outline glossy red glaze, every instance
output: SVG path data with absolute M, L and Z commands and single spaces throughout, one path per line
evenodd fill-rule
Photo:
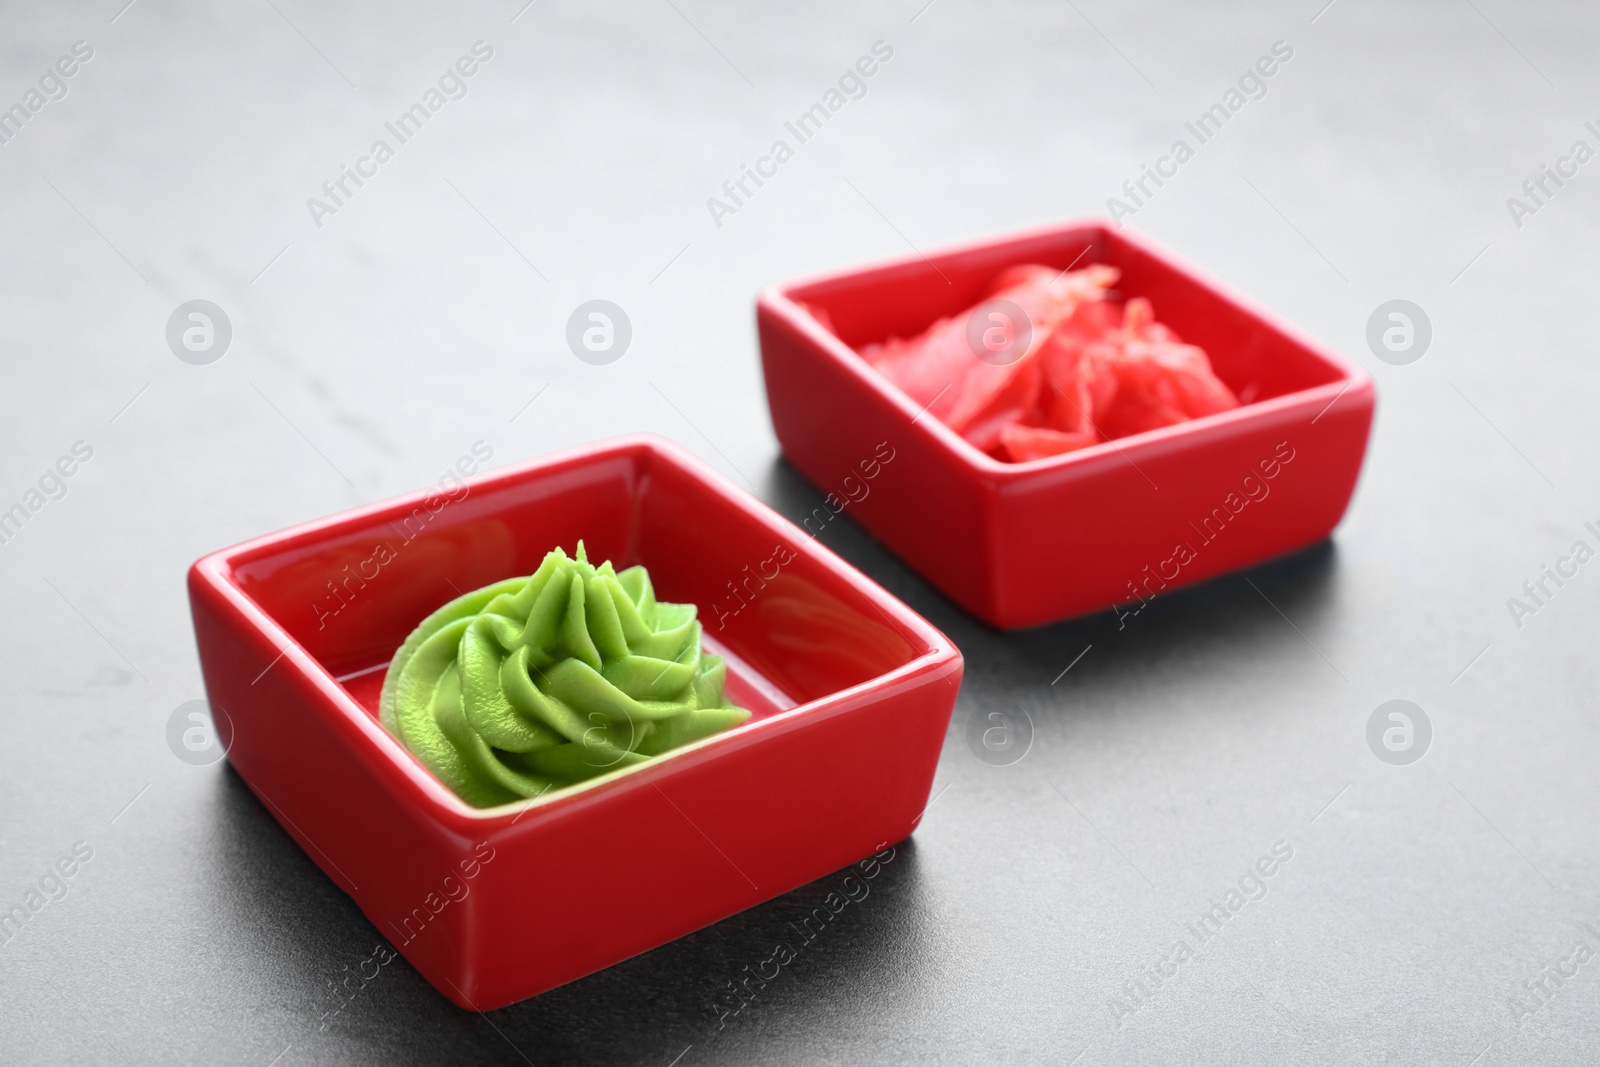
M 202 668 L 229 761 L 288 832 L 430 982 L 455 1003 L 481 1011 L 517 1001 L 640 953 L 834 871 L 910 834 L 923 812 L 962 674 L 962 656 L 940 632 L 821 545 L 681 451 L 658 438 L 634 437 L 594 445 L 471 479 L 455 499 L 423 492 L 313 522 L 207 556 L 190 568 L 189 587 Z M 557 544 L 571 550 L 581 536 L 592 559 L 647 565 L 661 599 L 698 604 L 712 648 L 730 654 L 729 695 L 757 713 L 744 725 L 629 770 L 542 798 L 485 811 L 468 806 L 430 775 L 377 721 L 374 710 L 384 664 L 418 621 L 458 592 L 528 572 Z M 746 606 L 735 612 L 730 584 L 747 582 Z M 780 544 L 795 554 L 780 566 L 769 561 Z
M 1349 505 L 1365 451 L 1376 400 L 1371 378 L 1362 370 L 1145 238 L 1090 219 L 768 288 L 758 299 L 757 314 L 767 394 L 777 435 L 786 456 L 813 483 L 848 503 L 850 514 L 936 586 L 973 614 L 1000 628 L 1028 627 L 1136 601 L 1314 543 L 1329 535 Z M 940 317 L 959 315 L 977 303 L 1003 268 L 1034 261 L 1063 269 L 1102 262 L 1122 269 L 1117 293 L 1150 298 L 1158 320 L 1207 351 L 1216 374 L 1247 402 L 1238 409 L 1045 459 L 1010 464 L 985 455 L 922 410 L 857 355 L 856 348 L 891 336 L 914 337 Z M 861 494 L 857 464 L 882 439 L 897 451 L 896 461 Z

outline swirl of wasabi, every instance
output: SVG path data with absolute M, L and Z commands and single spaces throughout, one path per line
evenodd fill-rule
M 559 547 L 548 553 L 535 573 L 484 587 L 451 601 L 424 619 L 404 642 L 388 667 L 380 698 L 380 721 L 436 776 L 471 805 L 486 807 L 534 796 L 611 771 L 643 763 L 658 754 L 746 722 L 751 713 L 730 705 L 723 696 L 726 667 L 721 657 L 703 654 L 695 605 L 657 603 L 647 571 L 639 565 L 617 573 L 609 561 L 591 566 L 581 540 L 572 559 Z

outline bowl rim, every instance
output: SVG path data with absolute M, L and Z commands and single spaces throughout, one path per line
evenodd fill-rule
M 1090 216 L 972 239 L 923 253 L 917 252 L 810 275 L 765 286 L 757 297 L 758 313 L 770 313 L 812 343 L 864 387 L 908 417 L 912 432 L 950 453 L 991 483 L 1013 483 L 1082 467 L 1094 469 L 1143 456 L 1154 457 L 1184 448 L 1195 435 L 1225 434 L 1230 427 L 1321 404 L 1314 423 L 1349 391 L 1372 396 L 1372 379 L 1367 371 L 1246 295 L 1133 227 Z M 1206 291 L 1213 298 L 1230 303 L 1282 335 L 1334 372 L 1335 380 L 1166 427 L 1141 432 L 1058 455 L 1020 462 L 1001 461 L 987 454 L 935 418 L 922 418 L 927 413 L 812 314 L 794 294 L 814 286 L 834 286 L 920 266 L 934 266 L 976 253 L 1024 245 L 1082 231 L 1109 232 Z
M 199 585 L 248 632 L 245 639 L 264 640 L 276 657 L 262 673 L 287 666 L 312 690 L 307 695 L 357 745 L 364 746 L 380 763 L 379 776 L 410 807 L 422 806 L 438 821 L 466 836 L 507 829 L 532 812 L 551 818 L 602 802 L 621 791 L 658 786 L 664 778 L 684 773 L 731 748 L 747 746 L 793 730 L 815 720 L 856 710 L 867 697 L 884 695 L 921 682 L 930 673 L 941 677 L 962 666 L 962 654 L 946 636 L 865 574 L 684 448 L 655 434 L 635 433 L 570 447 L 475 475 L 463 481 L 486 494 L 610 457 L 629 456 L 673 465 L 748 519 L 763 526 L 842 581 L 888 621 L 914 651 L 905 663 L 867 680 L 659 755 L 646 763 L 613 771 L 551 792 L 489 808 L 475 808 L 450 790 L 370 714 L 335 675 L 237 582 L 233 568 L 262 557 L 323 540 L 352 525 L 369 522 L 390 512 L 405 513 L 435 494 L 432 486 L 304 522 L 206 554 L 189 567 L 191 597 Z

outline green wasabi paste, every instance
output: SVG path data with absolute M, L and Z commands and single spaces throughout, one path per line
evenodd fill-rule
M 703 654 L 695 605 L 657 603 L 647 571 L 639 565 L 617 573 L 609 561 L 591 566 L 580 541 L 573 559 L 559 547 L 549 553 L 533 575 L 499 582 L 454 599 L 423 620 L 401 646 L 388 668 L 380 699 L 380 721 L 434 774 L 471 805 L 487 807 L 549 792 L 617 769 L 640 764 L 661 753 L 746 722 L 751 713 L 728 704 L 723 694 L 726 668 L 721 657 Z

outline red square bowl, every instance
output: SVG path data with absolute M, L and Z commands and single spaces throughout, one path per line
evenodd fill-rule
M 288 832 L 434 986 L 462 1007 L 485 1010 L 526 998 L 667 942 L 851 863 L 911 833 L 924 808 L 962 674 L 961 654 L 936 629 L 821 545 L 681 451 L 658 438 L 630 437 L 570 451 L 467 481 L 451 491 L 413 494 L 286 530 L 204 557 L 189 570 L 189 591 L 205 684 L 229 761 Z M 471 808 L 430 774 L 377 720 L 383 667 L 417 622 L 459 592 L 533 571 L 547 551 L 582 537 L 592 559 L 646 565 L 661 599 L 698 605 L 711 650 L 728 656 L 728 696 L 755 714 L 746 724 L 632 768 L 536 799 L 488 809 Z
M 1363 460 L 1376 398 L 1370 377 L 1359 368 L 1143 237 L 1088 219 L 768 288 L 758 298 L 757 313 L 766 389 L 777 436 L 790 463 L 831 497 L 804 525 L 814 531 L 845 506 L 881 541 L 961 606 L 997 628 L 1022 628 L 1126 604 L 1314 543 L 1328 536 L 1347 508 Z M 1063 269 L 1101 263 L 1121 269 L 1120 294 L 1150 298 L 1159 320 L 1207 351 L 1215 371 L 1246 403 L 1237 409 L 1041 460 L 1013 464 L 992 458 L 934 419 L 858 355 L 857 348 L 892 336 L 913 337 L 941 317 L 959 315 L 979 302 L 1003 268 L 1036 262 Z M 886 439 L 897 457 L 868 487 L 859 475 L 859 457 Z

